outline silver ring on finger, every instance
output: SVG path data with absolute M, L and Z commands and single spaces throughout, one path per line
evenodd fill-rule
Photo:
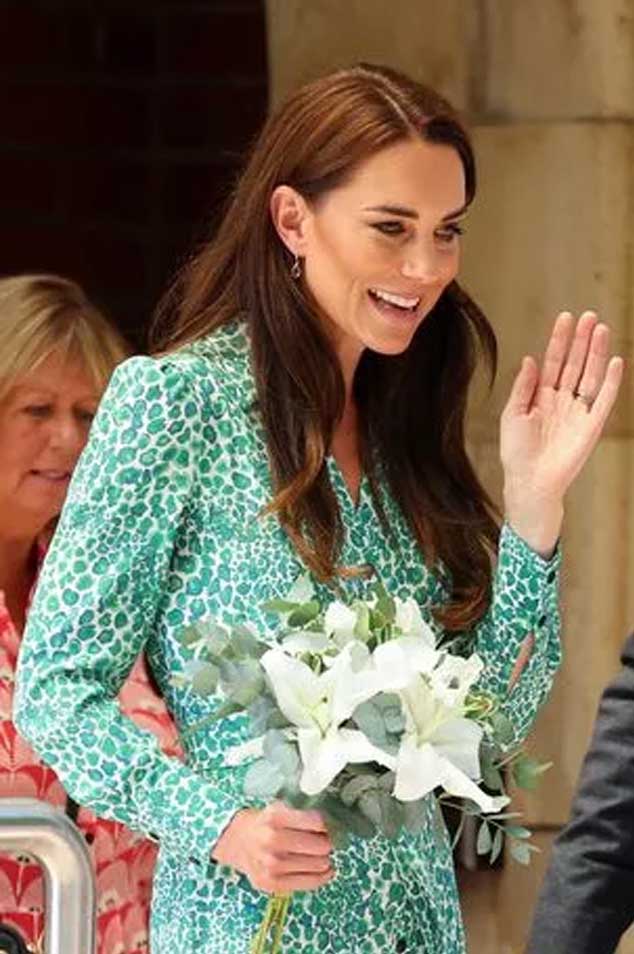
M 572 393 L 574 398 L 582 401 L 585 405 L 588 410 L 591 410 L 594 403 L 594 398 L 589 395 L 577 390 Z

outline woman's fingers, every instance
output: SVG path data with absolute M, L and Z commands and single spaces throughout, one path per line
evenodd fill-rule
M 594 330 L 597 324 L 597 315 L 592 312 L 584 312 L 578 321 L 572 343 L 560 376 L 559 389 L 575 392 L 582 377 L 591 348 Z
M 610 359 L 601 387 L 591 409 L 591 413 L 596 423 L 599 433 L 603 426 L 616 400 L 624 371 L 624 359 L 618 356 Z
M 317 856 L 327 856 L 332 850 L 332 844 L 327 834 L 306 832 L 302 832 L 292 829 L 275 829 L 269 838 L 275 845 L 274 851 L 280 855 L 295 854 Z
M 327 828 L 320 813 L 314 810 L 299 810 L 288 807 L 282 802 L 278 801 L 273 803 L 263 810 L 262 817 L 275 828 L 319 832 L 327 832 Z
M 297 854 L 290 854 L 276 858 L 276 868 L 278 876 L 295 875 L 300 875 L 304 874 L 313 875 L 320 875 L 325 874 L 332 869 L 330 855 L 321 856 Z
M 515 379 L 507 404 L 507 411 L 512 415 L 525 414 L 529 412 L 536 390 L 539 378 L 539 371 L 533 358 L 529 356 L 524 356 L 520 369 Z
M 542 387 L 549 387 L 555 389 L 559 386 L 560 377 L 570 348 L 570 344 L 573 336 L 575 321 L 574 316 L 568 312 L 562 312 L 556 319 L 552 334 L 544 357 L 540 383 Z
M 599 393 L 605 377 L 609 359 L 609 353 L 610 331 L 607 325 L 600 323 L 594 328 L 582 377 L 576 387 L 578 393 L 594 401 Z

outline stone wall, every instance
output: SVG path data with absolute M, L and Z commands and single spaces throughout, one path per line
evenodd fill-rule
M 480 190 L 465 242 L 464 281 L 494 323 L 502 345 L 498 386 L 487 404 L 480 394 L 474 401 L 471 428 L 473 453 L 488 484 L 499 492 L 496 421 L 523 353 L 541 353 L 557 311 L 595 308 L 612 327 L 617 348 L 631 363 L 634 343 L 634 0 L 391 0 L 267 0 L 272 100 L 277 101 L 292 87 L 328 69 L 360 60 L 385 62 L 439 88 L 466 114 L 473 132 L 480 165 Z M 507 954 L 519 950 L 554 830 L 565 821 L 579 766 L 588 740 L 601 688 L 618 667 L 619 647 L 634 623 L 634 385 L 630 371 L 606 436 L 569 497 L 564 537 L 565 561 L 563 600 L 566 661 L 550 703 L 544 709 L 533 737 L 535 752 L 556 762 L 539 793 L 524 801 L 527 815 L 546 851 L 532 872 L 520 873 L 508 863 L 501 873 L 470 875 L 465 900 L 473 947 L 480 954 Z M 625 940 L 620 950 L 634 953 Z

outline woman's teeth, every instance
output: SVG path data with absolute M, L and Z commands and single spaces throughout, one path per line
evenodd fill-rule
M 408 298 L 389 292 L 380 289 L 370 288 L 370 293 L 374 298 L 404 310 L 414 310 L 420 302 L 420 298 Z

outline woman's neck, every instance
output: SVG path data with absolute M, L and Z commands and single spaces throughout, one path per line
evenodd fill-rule
M 35 578 L 34 548 L 36 544 L 36 538 L 32 534 L 27 537 L 17 536 L 3 536 L 0 532 L 0 589 L 4 594 L 6 605 L 14 624 L 20 632 L 23 628 L 29 594 Z

